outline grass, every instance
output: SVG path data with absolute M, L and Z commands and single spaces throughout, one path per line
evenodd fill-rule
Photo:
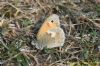
M 56 2 L 55 0 L 49 1 L 45 0 L 41 1 L 37 0 L 36 1 L 32 0 L 27 0 L 23 1 L 17 0 L 10 0 L 6 1 L 0 1 L 0 65 L 5 66 L 67 66 L 65 65 L 72 66 L 99 66 L 100 64 L 100 50 L 99 46 L 100 42 L 100 23 L 99 25 L 100 20 L 96 20 L 99 18 L 99 5 L 96 4 L 88 0 L 86 1 L 81 1 L 81 3 L 76 3 L 72 1 L 60 1 L 60 0 Z M 55 48 L 49 49 L 45 48 L 44 50 L 40 50 L 38 49 L 33 45 L 31 44 L 34 44 L 36 40 L 36 35 L 40 26 L 41 22 L 49 15 L 53 13 L 55 13 L 59 15 L 60 16 L 61 24 L 61 25 L 65 32 L 66 38 L 64 46 L 60 48 Z M 90 14 L 91 11 L 94 14 Z M 83 7 L 84 5 L 85 7 L 85 8 Z M 91 9 L 90 7 L 91 5 Z

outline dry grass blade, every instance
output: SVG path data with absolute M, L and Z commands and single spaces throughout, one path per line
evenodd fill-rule
M 79 66 L 100 66 L 100 42 L 100 7 L 99 0 L 55 0 L 0 0 L 0 66 L 4 64 L 4 66 L 16 66 L 17 63 L 17 66 L 76 66 L 74 65 Z M 47 17 L 48 16 L 52 14 L 56 14 L 59 15 L 62 29 L 64 30 L 66 39 L 63 47 L 59 48 L 46 49 L 45 47 L 42 51 L 38 49 L 32 44 L 36 44 L 37 42 L 36 36 L 39 29 L 44 21 Z M 16 65 L 11 65 L 12 63 Z

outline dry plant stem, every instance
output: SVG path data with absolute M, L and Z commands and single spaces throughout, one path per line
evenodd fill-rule
M 67 60 L 69 59 L 67 57 L 66 59 L 62 59 L 54 62 L 48 65 L 51 66 L 52 66 L 57 63 L 61 62 L 62 63 L 66 61 Z
M 74 26 L 84 24 L 86 23 L 79 23 L 77 24 L 73 24 Z
M 37 65 L 39 65 L 38 58 L 37 60 L 36 56 L 34 56 L 31 54 L 26 54 L 28 55 L 34 59 L 36 61 Z
M 28 59 L 30 59 L 28 55 L 26 54 L 28 53 L 22 52 L 23 55 Z M 28 65 L 30 65 L 29 62 Z
M 71 29 L 72 23 L 71 25 L 71 21 L 70 19 L 69 26 L 69 31 L 68 35 L 69 37 L 72 30 Z
M 19 9 L 12 4 L 8 2 L 5 3 L 8 4 L 14 8 L 18 11 L 22 13 L 25 13 Z
M 85 19 L 93 23 L 95 26 L 100 28 L 100 24 L 95 23 L 92 19 L 89 18 L 84 15 L 83 14 L 84 19 Z
M 3 62 L 4 63 L 6 63 L 19 55 L 22 54 L 21 52 L 17 54 L 12 57 L 11 57 Z
M 7 49 L 9 50 L 9 49 L 3 41 L 1 41 L 2 45 Z
M 37 4 L 38 3 L 40 7 L 44 9 L 44 8 L 40 2 L 40 0 L 37 0 Z
M 72 45 L 71 43 L 70 45 L 66 47 L 65 52 L 69 51 L 68 50 Z
M 3 40 L 2 36 L 0 41 L 4 47 L 8 50 L 9 50 L 9 49 L 3 41 Z
M 73 54 L 77 53 L 82 52 L 82 50 L 78 50 L 80 51 L 69 52 L 69 54 Z
M 40 8 L 45 10 L 46 12 L 45 7 L 46 7 L 48 6 L 43 7 L 45 6 L 42 6 L 41 2 L 40 4 L 40 0 L 36 0 L 37 3 L 39 4 Z
M 96 21 L 92 21 L 94 20 L 87 17 L 85 15 L 84 18 L 85 19 L 89 21 L 94 25 L 97 27 L 100 28 L 100 24 L 96 23 L 94 22 Z M 88 24 L 86 25 L 90 26 L 91 30 L 93 28 Z M 100 29 L 99 29 L 99 30 L 100 30 Z
M 46 62 L 50 60 L 49 59 L 51 58 L 51 56 L 50 54 L 46 60 Z
M 22 53 L 27 59 L 31 59 L 26 55 L 29 53 L 22 52 Z

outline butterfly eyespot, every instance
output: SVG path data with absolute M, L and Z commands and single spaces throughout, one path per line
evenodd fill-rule
M 51 22 L 53 23 L 55 21 L 52 20 Z

